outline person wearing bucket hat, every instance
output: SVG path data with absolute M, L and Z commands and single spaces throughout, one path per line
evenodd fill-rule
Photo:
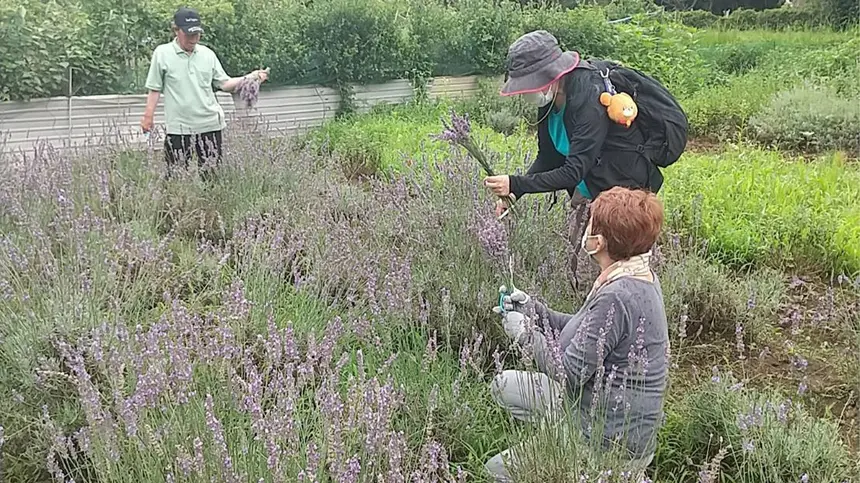
M 538 147 L 537 157 L 524 175 L 498 175 L 485 178 L 484 183 L 497 196 L 496 215 L 501 216 L 507 209 L 510 198 L 515 201 L 530 193 L 553 193 L 554 200 L 557 191 L 566 190 L 570 196 L 569 231 L 571 246 L 578 247 L 591 201 L 604 191 L 616 186 L 643 189 L 658 193 L 663 183 L 660 158 L 642 148 L 650 143 L 662 143 L 665 139 L 646 139 L 643 123 L 650 122 L 640 114 L 632 125 L 626 126 L 612 121 L 599 97 L 607 90 L 607 80 L 596 66 L 606 61 L 581 59 L 577 52 L 562 50 L 555 36 L 544 30 L 536 30 L 525 34 L 512 43 L 508 50 L 506 80 L 500 92 L 501 96 L 521 96 L 534 104 L 538 111 L 537 137 Z M 579 286 L 580 253 L 573 253 L 570 258 L 572 283 Z M 676 113 L 680 110 L 673 99 L 661 99 L 670 107 L 650 110 Z M 654 96 L 643 101 L 654 103 Z M 665 90 L 660 96 L 671 97 Z
M 601 192 L 615 186 L 648 189 L 656 194 L 664 182 L 660 169 L 635 150 L 646 140 L 637 124 L 628 127 L 614 123 L 607 115 L 606 107 L 601 104 L 599 98 L 604 89 L 604 80 L 595 69 L 586 68 L 588 63 L 576 51 L 563 51 L 554 35 L 544 30 L 536 30 L 521 36 L 508 49 L 506 80 L 500 92 L 502 96 L 522 96 L 538 108 L 538 156 L 525 175 L 501 175 L 488 177 L 483 181 L 498 197 L 513 196 L 514 201 L 525 194 L 567 190 L 576 205 L 592 199 Z M 498 200 L 497 215 L 506 209 L 504 200 Z
M 226 126 L 224 111 L 215 97 L 213 87 L 226 92 L 235 90 L 244 78 L 253 77 L 263 82 L 268 79 L 268 70 L 258 70 L 241 77 L 230 77 L 224 70 L 216 54 L 209 48 L 199 43 L 204 27 L 197 11 L 183 6 L 174 13 L 172 25 L 175 36 L 173 40 L 157 47 L 153 54 L 145 85 L 149 93 L 145 110 L 141 123 L 142 132 L 147 133 L 152 131 L 154 114 L 160 95 L 164 94 L 164 112 L 166 124 L 166 133 L 164 145 L 168 176 L 174 166 L 181 162 L 187 169 L 192 150 L 196 152 L 203 177 L 207 177 L 211 169 L 206 162 L 212 160 L 216 165 L 220 163 L 222 152 L 222 131 Z

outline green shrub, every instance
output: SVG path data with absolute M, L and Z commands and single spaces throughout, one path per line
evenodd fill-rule
M 848 30 L 857 27 L 860 23 L 860 4 L 853 0 L 819 0 L 819 8 L 821 9 L 823 18 L 836 28 Z
M 433 75 L 468 75 L 475 71 L 466 48 L 469 41 L 465 34 L 458 26 L 459 17 L 456 9 L 448 8 L 437 2 L 428 2 L 421 0 L 415 0 L 408 13 L 411 33 L 415 40 L 414 67 L 417 71 L 427 72 Z
M 841 75 L 836 77 L 831 83 L 838 95 L 844 98 L 856 98 L 860 97 L 860 61 L 854 65 L 854 67 L 847 70 Z
M 860 46 L 860 37 L 848 39 L 843 38 L 812 46 L 786 46 L 773 50 L 762 65 L 771 76 L 780 79 L 785 82 L 798 81 L 809 83 L 825 83 L 842 77 L 857 65 L 856 54 L 857 50 Z
M 779 30 L 816 27 L 821 25 L 821 16 L 819 11 L 807 8 L 780 8 L 764 10 L 741 9 L 733 12 L 728 16 L 720 19 L 721 27 L 725 28 L 745 30 L 753 30 L 764 29 Z
M 837 149 L 847 150 L 856 156 L 860 154 L 860 106 L 856 100 L 842 97 L 832 88 L 804 86 L 780 93 L 766 106 L 759 112 L 751 117 L 750 126 L 753 134 L 762 143 L 785 149 L 799 149 L 809 152 L 819 152 Z
M 818 8 L 805 6 L 801 8 L 773 8 L 762 10 L 743 8 L 733 11 L 727 16 L 716 15 L 706 10 L 693 10 L 677 12 L 676 17 L 682 24 L 701 29 L 710 28 L 747 30 L 757 30 L 761 29 L 782 30 L 819 27 L 827 24 L 827 19 Z
M 202 0 L 196 3 L 206 26 L 203 42 L 214 49 L 228 73 L 234 76 L 266 65 L 272 69 L 270 85 L 372 83 L 403 77 L 418 81 L 429 75 L 501 74 L 509 44 L 526 30 L 545 29 L 555 34 L 563 47 L 587 56 L 616 58 L 654 75 L 681 97 L 723 80 L 698 54 L 697 35 L 672 19 L 701 28 L 713 20 L 724 31 L 730 29 L 812 25 L 811 19 L 822 17 L 809 9 L 775 9 L 762 12 L 740 11 L 722 19 L 700 11 L 654 16 L 644 14 L 653 9 L 641 0 L 616 0 L 603 7 L 581 6 L 572 9 L 555 2 L 519 2 L 511 0 L 462 0 L 455 2 L 432 0 L 369 1 L 341 0 L 266 2 L 262 0 Z M 0 0 L 1 35 L 6 41 L 0 55 L 0 99 L 21 99 L 65 94 L 68 89 L 67 65 L 75 69 L 72 91 L 78 94 L 140 92 L 153 47 L 172 38 L 168 23 L 177 5 L 167 0 L 149 0 L 128 5 L 119 0 L 95 0 L 78 4 L 65 0 L 47 2 Z M 775 64 L 781 73 L 786 68 L 832 73 L 829 67 L 847 66 L 854 55 L 844 49 L 831 59 L 806 58 Z M 729 73 L 747 72 L 757 63 L 759 48 L 743 46 L 725 51 L 721 63 Z M 817 43 L 828 34 L 795 34 L 778 38 L 779 44 Z M 630 23 L 608 24 L 608 19 L 634 14 Z M 50 29 L 41 23 L 51 18 Z
M 110 88 L 115 77 L 115 67 L 88 34 L 96 27 L 78 5 L 61 5 L 55 2 L 39 2 L 35 1 L 17 2 L 2 1 L 0 5 L 0 36 L 3 40 L 0 49 L 0 100 L 21 100 L 65 94 L 75 94 L 104 91 Z M 72 78 L 70 87 L 70 69 Z
M 684 97 L 712 83 L 713 76 L 710 70 L 705 64 L 695 48 L 696 40 L 691 31 L 682 25 L 652 22 L 643 25 L 631 24 L 620 24 L 618 27 L 620 34 L 616 51 L 614 57 L 626 64 L 639 69 L 657 79 L 676 97 Z
M 685 25 L 699 29 L 710 28 L 716 25 L 720 19 L 720 16 L 714 14 L 709 11 L 703 10 L 689 10 L 687 11 L 681 11 L 676 13 L 677 19 Z
M 698 91 L 688 97 L 681 99 L 681 103 L 689 118 L 691 136 L 703 137 L 721 141 L 735 140 L 746 132 L 749 118 L 768 102 L 773 94 L 781 87 L 780 81 L 754 74 L 732 77 L 726 84 L 714 86 Z
M 328 84 L 343 85 L 347 83 L 369 83 L 405 76 L 409 70 L 404 53 L 407 39 L 403 24 L 397 21 L 396 11 L 387 3 L 380 0 L 323 0 L 312 4 L 304 37 L 309 47 L 310 70 L 317 70 L 318 76 Z
M 719 72 L 730 75 L 738 75 L 743 74 L 757 67 L 771 55 L 776 43 L 770 39 L 759 42 L 748 42 L 733 44 L 721 44 L 702 49 L 701 54 L 706 60 L 712 63 Z
M 583 58 L 590 57 L 611 57 L 615 52 L 617 45 L 617 30 L 614 25 L 607 24 L 607 17 L 603 10 L 591 7 L 587 8 L 583 7 L 571 10 L 549 7 L 531 8 L 525 11 L 522 32 L 527 32 L 535 30 L 546 30 L 553 34 L 558 40 L 562 50 L 577 51 Z
M 851 62 L 851 51 L 857 47 L 856 39 L 845 42 L 844 36 L 810 33 L 791 35 L 763 31 L 751 32 L 707 32 L 698 36 L 704 61 L 712 67 L 713 85 L 697 91 L 681 100 L 689 116 L 693 135 L 720 140 L 734 139 L 748 134 L 749 120 L 773 99 L 778 92 L 802 83 L 837 84 L 840 91 L 851 91 L 852 68 L 856 69 L 856 63 Z
M 474 73 L 491 74 L 498 74 L 504 72 L 504 63 L 509 46 L 521 32 L 521 16 L 519 6 L 514 2 L 507 0 L 488 2 L 484 0 L 463 0 L 456 2 L 457 16 L 457 30 L 466 38 L 465 47 Z
M 315 83 L 323 81 L 321 73 L 308 68 L 309 44 L 303 40 L 308 30 L 309 12 L 300 2 L 269 2 L 262 0 L 243 0 L 235 2 L 235 16 L 233 21 L 220 23 L 216 27 L 207 29 L 206 37 L 211 32 L 216 36 L 214 48 L 228 74 L 239 75 L 254 69 L 269 67 L 271 69 L 269 83 L 274 84 L 293 84 L 301 82 Z
M 696 478 L 702 464 L 711 461 L 721 450 L 725 450 L 716 481 L 738 481 L 746 483 L 796 483 L 805 473 L 810 481 L 844 481 L 853 476 L 856 466 L 848 448 L 841 439 L 838 426 L 832 421 L 817 418 L 798 401 L 771 391 L 761 392 L 744 386 L 728 372 L 714 372 L 714 379 L 686 393 L 669 408 L 667 422 L 661 433 L 661 440 L 655 460 L 660 472 L 654 479 L 670 478 L 674 481 L 686 481 Z
M 472 97 L 460 102 L 463 111 L 468 112 L 471 117 L 490 127 L 497 126 L 500 121 L 504 121 L 503 124 L 515 123 L 513 118 L 517 119 L 516 125 L 521 120 L 532 124 L 536 122 L 537 110 L 535 106 L 526 101 L 520 96 L 501 96 L 499 92 L 502 84 L 499 78 L 488 78 L 478 80 L 478 92 Z
M 513 134 L 521 122 L 521 117 L 507 110 L 503 110 L 490 113 L 486 116 L 487 125 L 495 131 L 504 134 L 509 135 Z
M 771 320 L 778 310 L 784 293 L 784 285 L 782 277 L 779 273 L 766 269 L 746 275 L 739 274 L 722 265 L 712 262 L 690 250 L 672 249 L 671 245 L 666 249 L 670 254 L 659 272 L 671 334 L 678 339 L 689 339 L 694 344 L 704 340 L 721 339 L 735 341 L 737 326 L 742 327 L 745 344 L 766 342 L 771 329 L 765 321 Z

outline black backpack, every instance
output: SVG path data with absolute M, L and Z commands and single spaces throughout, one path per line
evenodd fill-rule
M 580 63 L 579 67 L 596 70 L 604 76 L 608 71 L 608 77 L 616 91 L 628 93 L 637 105 L 639 113 L 633 123 L 638 125 L 646 140 L 644 145 L 637 147 L 651 162 L 660 167 L 668 167 L 677 161 L 686 148 L 688 132 L 688 118 L 680 105 L 667 89 L 652 77 L 633 68 L 623 66 L 616 62 L 598 59 L 590 59 Z

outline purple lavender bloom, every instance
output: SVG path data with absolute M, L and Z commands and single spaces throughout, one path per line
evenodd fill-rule
M 751 310 L 755 309 L 757 303 L 756 302 L 756 294 L 753 292 L 751 292 L 747 303 L 747 310 Z
M 246 107 L 250 108 L 255 106 L 258 100 L 260 84 L 260 80 L 254 77 L 244 77 L 237 88 L 237 93 L 240 99 L 244 102 Z
M 442 119 L 442 123 L 445 129 L 439 135 L 435 136 L 437 139 L 453 143 L 461 143 L 469 141 L 471 131 L 471 127 L 468 112 L 462 116 L 458 116 L 453 109 L 449 112 L 451 117 L 450 124 L 444 119 Z
M 459 117 L 453 109 L 451 111 L 451 120 L 450 124 L 443 119 L 442 122 L 445 129 L 438 135 L 434 136 L 435 139 L 461 146 L 466 149 L 469 154 L 477 160 L 488 176 L 494 176 L 495 173 L 486 156 L 482 150 L 477 146 L 471 136 L 471 127 L 468 113 Z
M 229 453 L 221 424 L 214 414 L 214 403 L 211 394 L 207 394 L 205 401 L 206 423 L 212 435 L 216 452 L 222 463 L 223 469 L 223 473 L 227 481 L 231 483 L 239 483 L 240 479 L 234 472 L 233 461 Z
M 792 402 L 791 402 L 790 398 L 784 402 L 780 404 L 780 405 L 777 409 L 777 420 L 782 424 L 786 424 L 788 420 L 788 417 Z
M 808 361 L 801 356 L 797 355 L 791 355 L 791 363 L 793 368 L 798 370 L 803 371 L 808 367 Z
M 361 465 L 358 457 L 359 456 L 355 455 L 348 460 L 346 470 L 340 479 L 340 481 L 347 483 L 354 483 L 358 481 L 359 473 L 360 475 Z
M 488 215 L 484 212 L 477 212 L 470 228 L 476 236 L 485 253 L 493 259 L 501 263 L 505 262 L 509 252 L 508 241 L 508 235 L 503 224 L 492 215 Z
M 311 442 L 306 448 L 307 466 L 298 473 L 298 480 L 316 483 L 318 481 L 317 472 L 319 470 L 321 457 L 318 446 L 315 442 Z

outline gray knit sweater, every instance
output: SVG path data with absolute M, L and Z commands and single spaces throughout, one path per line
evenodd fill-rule
M 555 312 L 536 302 L 535 307 L 541 329 L 533 331 L 529 339 L 533 345 L 538 369 L 560 382 L 559 373 L 563 372 L 569 393 L 578 409 L 583 431 L 590 438 L 602 429 L 604 446 L 615 443 L 628 450 L 631 458 L 647 457 L 655 452 L 656 436 L 663 419 L 663 406 L 667 381 L 669 350 L 668 327 L 660 284 L 656 277 L 653 283 L 630 277 L 624 277 L 609 283 L 585 301 L 581 309 L 572 315 Z

